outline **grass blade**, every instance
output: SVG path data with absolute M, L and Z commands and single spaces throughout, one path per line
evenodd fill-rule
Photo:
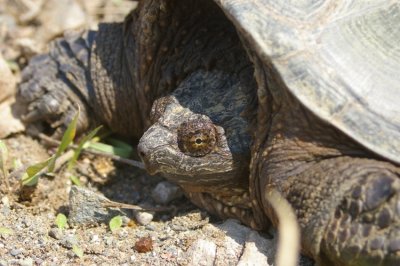
M 91 142 L 89 146 L 89 148 L 106 153 L 119 156 L 125 158 L 129 158 L 130 154 L 131 155 L 133 148 L 128 144 L 124 143 L 124 145 L 119 146 L 111 145 L 103 143 L 97 142 Z
M 89 145 L 86 144 L 93 139 L 101 128 L 103 127 L 101 125 L 90 132 L 89 134 L 82 138 L 82 139 L 75 150 L 74 155 L 68 164 L 68 171 L 71 171 L 75 165 L 78 158 L 83 148 L 84 148 Z
M 54 157 L 50 162 L 48 171 L 52 172 L 54 171 L 55 163 L 57 159 L 67 148 L 71 143 L 75 137 L 77 124 L 80 113 L 80 109 L 78 107 L 78 110 L 75 116 L 71 122 L 68 126 L 63 136 L 60 144 Z
M 76 245 L 73 245 L 72 250 L 76 256 L 79 256 L 77 257 L 82 258 L 84 254 L 84 253 L 80 246 Z
M 26 170 L 26 171 L 23 176 L 21 181 L 23 186 L 33 186 L 37 184 L 40 173 L 44 168 L 48 166 L 55 156 L 53 156 L 44 161 L 33 165 L 28 167 Z
M 71 182 L 75 185 L 81 187 L 82 185 L 80 180 L 77 176 L 71 175 L 70 178 Z

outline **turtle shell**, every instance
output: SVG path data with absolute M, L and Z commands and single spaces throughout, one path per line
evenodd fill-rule
M 332 0 L 215 0 L 237 27 L 242 36 L 265 65 L 272 65 L 289 91 L 307 108 L 316 115 L 334 126 L 370 150 L 396 163 L 400 163 L 400 7 L 399 1 L 375 0 L 371 1 L 351 0 Z

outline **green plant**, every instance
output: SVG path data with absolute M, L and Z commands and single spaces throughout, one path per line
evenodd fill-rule
M 113 232 L 117 231 L 122 225 L 122 217 L 119 215 L 118 215 L 114 217 L 110 220 L 109 225 L 110 230 Z
M 60 213 L 59 213 L 56 218 L 55 220 L 55 224 L 56 224 L 58 228 L 62 230 L 65 229 L 65 228 L 67 224 L 67 218 L 64 214 Z
M 9 235 L 14 233 L 13 230 L 5 227 L 0 227 L 0 235 Z
M 84 254 L 84 253 L 80 246 L 76 245 L 73 245 L 72 250 L 76 256 L 79 256 L 77 257 L 82 258 Z
M 26 170 L 26 172 L 24 173 L 21 181 L 23 186 L 34 186 L 38 183 L 38 179 L 41 174 L 41 171 L 48 166 L 51 160 L 53 160 L 54 156 L 51 156 L 51 157 L 44 161 L 33 165 L 28 167 Z
M 45 173 L 50 173 L 54 172 L 57 160 L 64 154 L 68 147 L 71 147 L 76 134 L 76 129 L 80 113 L 79 108 L 77 113 L 74 117 L 64 133 L 61 141 L 58 146 L 56 153 L 52 156 L 44 161 L 28 167 L 23 175 L 21 182 L 23 186 L 35 186 L 38 182 L 39 176 Z M 80 140 L 79 144 L 76 146 L 72 156 L 68 160 L 68 166 L 67 171 L 71 172 L 75 165 L 79 156 L 84 149 L 94 149 L 104 154 L 109 154 L 113 156 L 129 157 L 133 149 L 132 146 L 122 141 L 110 138 L 109 141 L 110 145 L 98 142 L 96 135 L 102 127 L 101 125 L 90 132 Z M 75 175 L 70 175 L 71 181 L 76 185 L 81 185 L 79 180 Z M 53 142 L 58 142 L 56 141 L 49 139 Z
M 57 159 L 62 155 L 71 144 L 75 138 L 76 132 L 76 128 L 79 117 L 79 108 L 78 111 L 71 122 L 68 126 L 64 134 L 55 154 L 49 158 L 42 162 L 33 165 L 28 167 L 23 175 L 21 182 L 23 186 L 35 186 L 38 182 L 39 176 L 45 172 L 50 173 L 54 171 Z M 69 173 L 73 169 L 80 154 L 82 150 L 87 146 L 89 141 L 97 134 L 101 127 L 101 126 L 93 130 L 87 135 L 83 137 L 79 144 L 75 150 L 72 157 L 69 159 L 68 168 Z M 71 179 L 76 185 L 79 181 L 79 179 L 71 177 Z
M 75 175 L 71 175 L 70 178 L 71 182 L 75 185 L 78 186 L 82 186 L 80 179 L 76 176 Z
M 75 150 L 73 157 L 71 159 L 68 164 L 68 171 L 71 171 L 75 165 L 77 160 L 83 149 L 89 147 L 90 145 L 90 141 L 95 137 L 98 132 L 102 127 L 101 125 L 90 132 L 89 134 L 82 138 L 77 147 Z
M 48 165 L 48 172 L 53 172 L 55 167 L 55 163 L 56 161 L 72 142 L 75 137 L 76 133 L 76 128 L 80 112 L 79 108 L 77 113 L 68 126 L 63 136 L 60 144 L 55 155 L 50 161 Z

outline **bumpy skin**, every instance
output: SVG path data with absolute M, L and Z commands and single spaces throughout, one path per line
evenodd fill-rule
M 302 252 L 316 259 L 322 265 L 398 265 L 400 261 L 400 167 L 372 154 L 339 131 L 311 113 L 291 95 L 271 65 L 265 63 L 264 58 L 259 58 L 245 38 L 239 38 L 232 24 L 212 1 L 141 1 L 138 9 L 128 16 L 123 24 L 102 24 L 96 34 L 70 37 L 56 41 L 49 54 L 34 59 L 25 71 L 19 93 L 20 99 L 29 104 L 26 122 L 48 122 L 53 125 L 58 120 L 64 126 L 71 117 L 76 102 L 84 109 L 80 126 L 82 130 L 96 123 L 104 123 L 118 132 L 140 140 L 139 151 L 149 171 L 153 173 L 158 172 L 182 186 L 191 200 L 198 205 L 222 217 L 236 217 L 253 228 L 264 229 L 269 225 L 269 219 L 276 226 L 278 221 L 265 196 L 269 190 L 277 190 L 291 203 L 297 215 L 302 234 Z
M 24 69 L 22 73 L 22 82 L 19 87 L 18 96 L 18 100 L 28 106 L 27 113 L 22 119 L 28 123 L 43 122 L 50 125 L 56 131 L 52 133 L 57 137 L 61 135 L 74 116 L 79 106 L 82 114 L 79 119 L 77 127 L 79 133 L 86 129 L 89 125 L 90 121 L 88 111 L 90 107 L 87 102 L 93 92 L 93 88 L 90 80 L 88 68 L 89 64 L 90 49 L 95 37 L 95 32 L 87 32 L 68 35 L 51 43 L 50 49 L 50 53 L 37 56 L 29 62 L 29 66 Z

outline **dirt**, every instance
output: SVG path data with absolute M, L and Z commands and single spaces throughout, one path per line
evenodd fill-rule
M 58 213 L 65 213 L 68 217 L 68 196 L 72 184 L 66 171 L 62 170 L 53 177 L 42 177 L 30 201 L 20 201 L 16 191 L 10 195 L 5 195 L 4 183 L 2 187 L 0 210 L 0 227 L 11 229 L 13 233 L 0 235 L 0 265 L 40 265 L 67 264 L 102 265 L 123 264 L 168 265 L 185 264 L 182 255 L 192 241 L 198 237 L 195 229 L 199 230 L 208 223 L 208 215 L 198 210 L 186 201 L 178 199 L 170 204 L 178 210 L 175 214 L 171 213 L 161 213 L 155 216 L 154 220 L 144 227 L 133 220 L 127 221 L 125 226 L 113 233 L 109 228 L 108 224 L 101 224 L 92 227 L 82 226 L 60 230 L 55 226 L 55 218 Z M 113 162 L 100 157 L 85 157 L 79 163 L 78 169 L 85 168 L 85 174 L 78 175 L 83 186 L 102 193 L 119 202 L 151 205 L 156 206 L 149 195 L 154 188 L 162 179 L 158 177 L 152 177 L 140 170 L 121 165 L 115 166 Z M 41 144 L 27 136 L 20 135 L 5 140 L 6 144 L 9 149 L 11 158 L 19 158 L 23 164 L 29 165 L 48 158 L 49 154 Z M 142 237 L 148 237 L 152 240 L 151 251 L 142 253 L 136 251 L 135 245 Z M 79 246 L 85 254 L 80 259 L 72 250 L 73 245 Z M 12 179 L 11 183 L 13 187 L 18 187 L 19 181 Z M 129 218 L 133 219 L 134 215 L 127 210 Z
M 77 225 L 67 224 L 65 229 L 59 229 L 55 222 L 57 215 L 61 213 L 68 217 L 70 210 L 69 194 L 73 185 L 65 166 L 53 175 L 45 175 L 41 177 L 37 186 L 27 190 L 22 188 L 20 181 L 22 173 L 9 175 L 10 192 L 7 188 L 4 176 L 0 174 L 0 266 L 13 265 L 214 265 L 266 265 L 273 262 L 276 246 L 273 229 L 270 233 L 258 233 L 232 220 L 222 221 L 195 207 L 177 190 L 173 200 L 161 205 L 157 199 L 162 198 L 156 187 L 163 183 L 163 188 L 170 186 L 160 177 L 147 175 L 145 171 L 110 160 L 101 156 L 83 155 L 79 160 L 74 173 L 84 189 L 102 194 L 112 201 L 155 208 L 168 207 L 168 211 L 138 213 L 134 211 L 124 210 L 122 227 L 112 233 L 107 221 L 94 225 Z M 119 21 L 137 4 L 132 1 L 117 0 L 113 1 L 99 0 L 93 1 L 65 0 L 61 1 L 45 0 L 0 0 L 0 52 L 16 80 L 19 80 L 20 73 L 30 58 L 39 53 L 46 51 L 48 42 L 69 30 L 95 29 L 100 21 Z M 50 148 L 22 132 L 8 137 L 4 140 L 9 150 L 9 158 L 6 169 L 12 174 L 22 166 L 28 166 L 44 160 L 54 153 L 54 148 Z M 63 14 L 75 19 L 68 23 L 55 19 Z M 305 257 L 301 265 L 313 265 Z

